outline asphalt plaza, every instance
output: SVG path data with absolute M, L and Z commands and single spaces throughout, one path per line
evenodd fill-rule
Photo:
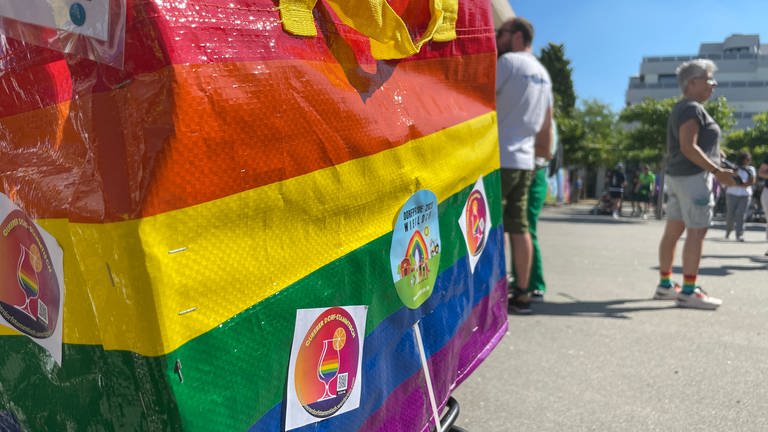
M 486 360 L 453 394 L 461 407 L 457 425 L 471 431 L 768 431 L 768 257 L 765 224 L 748 224 L 744 243 L 724 239 L 724 223 L 715 221 L 706 238 L 698 283 L 712 295 L 724 300 L 717 312 L 676 308 L 673 301 L 651 300 L 658 278 L 657 249 L 665 221 L 590 215 L 588 204 L 545 208 L 538 225 L 548 288 L 544 304 L 534 304 L 534 313 L 529 316 L 509 315 L 509 332 Z M 673 278 L 682 280 L 680 262 L 682 243 L 678 245 Z

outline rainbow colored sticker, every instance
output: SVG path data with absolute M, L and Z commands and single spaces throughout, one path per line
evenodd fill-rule
M 416 309 L 429 298 L 432 292 L 439 269 L 441 244 L 438 217 L 438 208 L 437 199 L 434 193 L 428 190 L 420 190 L 411 196 L 402 207 L 395 221 L 390 257 L 393 278 L 396 290 L 401 300 L 408 308 Z
M 288 382 L 288 400 L 286 406 L 286 430 L 322 420 L 358 407 L 360 399 L 360 385 L 359 381 L 367 307 L 362 306 L 298 310 Z
M 469 258 L 471 271 L 474 272 L 475 267 L 485 247 L 489 234 L 489 230 L 491 226 L 491 222 L 488 202 L 486 196 L 482 177 L 480 177 L 468 197 L 458 222 L 465 240 Z

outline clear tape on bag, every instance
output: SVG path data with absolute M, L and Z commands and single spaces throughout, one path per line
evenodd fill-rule
M 71 55 L 86 58 L 118 68 L 122 68 L 124 60 L 124 53 L 126 18 L 126 0 L 1 0 L 0 5 L 0 34 L 5 38 L 14 39 L 24 43 L 48 48 Z M 0 55 L 7 44 L 7 40 L 0 40 Z

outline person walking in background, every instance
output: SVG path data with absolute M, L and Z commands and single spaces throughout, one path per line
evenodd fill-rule
M 764 159 L 760 165 L 758 171 L 757 175 L 763 180 L 763 188 L 760 199 L 764 215 L 766 219 L 766 239 L 768 242 L 768 154 L 766 154 Z M 768 256 L 768 251 L 766 251 L 765 255 Z
M 573 184 L 573 190 L 572 192 L 571 203 L 578 203 L 581 198 L 583 187 L 583 181 L 581 175 L 577 174 Z
M 647 219 L 647 215 L 649 210 L 649 203 L 651 203 L 654 197 L 654 191 L 656 179 L 654 174 L 650 169 L 648 165 L 644 164 L 642 167 L 642 171 L 639 175 L 638 179 L 637 198 L 640 208 L 640 214 L 643 219 Z
M 639 200 L 639 177 L 638 173 L 634 173 L 632 176 L 630 192 L 629 193 L 632 208 L 631 217 L 637 216 L 641 213 L 640 209 Z
M 740 242 L 744 242 L 744 223 L 746 210 L 752 196 L 752 187 L 755 183 L 756 171 L 751 165 L 751 155 L 747 152 L 743 152 L 738 155 L 736 163 L 736 175 L 738 178 L 736 185 L 727 187 L 726 192 L 726 232 L 725 237 L 727 240 L 735 227 L 736 240 Z
M 624 173 L 624 165 L 621 163 L 617 163 L 615 168 L 611 174 L 608 187 L 608 191 L 612 201 L 612 215 L 614 219 L 618 219 L 621 213 L 622 198 L 624 193 L 624 188 L 626 185 L 626 177 Z
M 509 307 L 513 312 L 530 313 L 531 294 L 529 284 L 533 250 L 528 221 L 528 195 L 533 173 L 535 156 L 551 159 L 553 100 L 551 79 L 547 71 L 531 52 L 534 30 L 530 22 L 519 16 L 502 23 L 496 34 L 498 54 L 496 74 L 496 91 L 500 155 L 502 197 L 504 201 L 503 218 L 505 232 L 509 235 L 512 252 L 512 267 L 514 280 L 510 284 L 510 294 Z
M 707 59 L 695 59 L 681 64 L 676 71 L 678 84 L 683 94 L 682 98 L 673 108 L 668 119 L 666 184 L 667 198 L 667 221 L 659 246 L 659 262 L 660 280 L 654 295 L 654 299 L 674 299 L 679 307 L 714 310 L 722 304 L 721 300 L 710 296 L 696 284 L 705 236 L 712 219 L 714 202 L 712 188 L 713 176 L 726 186 L 735 184 L 733 171 L 720 167 L 720 127 L 707 112 L 702 104 L 710 98 L 717 84 L 713 76 L 716 69 L 715 63 Z M 672 268 L 676 246 L 684 231 L 686 235 L 682 253 L 683 283 L 682 288 L 671 281 Z

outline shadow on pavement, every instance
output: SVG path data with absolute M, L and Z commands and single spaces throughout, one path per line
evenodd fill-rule
M 726 276 L 738 271 L 746 271 L 757 270 L 764 271 L 768 269 L 768 265 L 754 266 L 739 266 L 734 266 L 702 267 L 701 266 L 698 273 L 699 275 L 714 276 Z M 673 273 L 682 274 L 682 267 L 674 267 Z
M 580 301 L 569 295 L 561 293 L 557 295 L 574 301 L 567 303 L 556 303 L 548 302 L 532 304 L 533 316 L 549 315 L 554 316 L 578 316 L 592 318 L 602 318 L 631 319 L 630 314 L 638 312 L 663 310 L 668 309 L 677 309 L 673 301 L 665 301 L 653 300 L 649 298 L 633 299 L 620 299 L 604 301 Z M 659 306 L 633 306 L 634 303 L 647 303 L 652 301 Z
M 709 266 L 700 266 L 698 275 L 715 276 L 727 276 L 739 271 L 763 271 L 768 270 L 768 259 L 764 257 L 729 255 L 703 255 L 703 259 L 709 258 L 726 259 L 745 259 L 757 265 L 731 265 Z M 673 266 L 673 274 L 682 274 L 682 266 Z M 649 267 L 658 273 L 658 266 Z
M 768 264 L 768 257 L 763 256 L 747 255 L 724 255 L 704 254 L 701 259 L 706 259 L 710 258 L 715 259 L 747 259 L 752 262 L 757 263 Z
M 543 215 L 539 217 L 539 221 L 547 221 L 564 223 L 583 224 L 621 224 L 647 222 L 637 218 L 627 218 L 623 217 L 618 219 L 614 219 L 608 216 L 577 214 L 570 214 L 572 215 L 555 216 Z

